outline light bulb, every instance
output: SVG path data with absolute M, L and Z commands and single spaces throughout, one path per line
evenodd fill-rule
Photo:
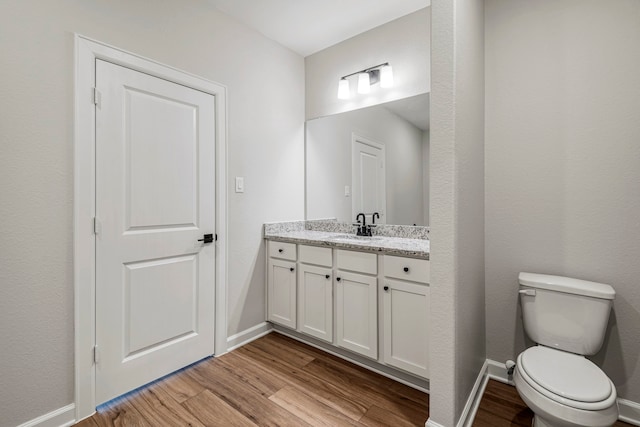
M 383 88 L 387 88 L 392 87 L 394 82 L 393 79 L 393 73 L 392 68 L 390 65 L 386 65 L 380 68 L 380 86 Z
M 344 78 L 343 78 L 339 80 L 338 97 L 340 99 L 347 99 L 350 97 L 350 93 L 349 82 Z
M 370 91 L 370 78 L 368 72 L 358 73 L 358 93 L 363 94 L 369 93 Z

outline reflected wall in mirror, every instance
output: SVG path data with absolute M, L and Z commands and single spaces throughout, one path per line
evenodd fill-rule
M 358 212 L 367 213 L 367 223 L 371 222 L 371 214 L 379 212 L 380 218 L 377 223 L 405 225 L 429 225 L 429 168 L 429 93 L 308 121 L 306 127 L 306 219 L 337 218 L 339 222 L 355 222 Z

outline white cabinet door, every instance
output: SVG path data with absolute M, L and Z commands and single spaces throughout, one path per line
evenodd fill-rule
M 214 346 L 214 323 L 215 243 L 198 242 L 205 234 L 215 234 L 215 99 L 212 95 L 101 60 L 96 60 L 96 85 L 102 96 L 96 111 L 96 216 L 102 228 L 96 237 L 96 345 L 100 352 L 100 360 L 96 365 L 95 399 L 99 404 L 213 354 Z
M 296 275 L 295 271 L 296 263 L 294 262 L 270 258 L 269 262 L 268 281 L 268 320 L 278 324 L 292 328 L 296 328 Z
M 429 315 L 430 295 L 428 286 L 394 280 L 385 279 L 383 290 L 384 355 L 384 363 L 396 367 L 425 378 L 429 378 Z
M 337 326 L 337 345 L 365 356 L 377 359 L 377 338 L 378 334 L 377 323 L 377 277 L 338 271 L 335 285 L 337 290 L 336 294 Z
M 299 331 L 331 343 L 333 339 L 333 292 L 332 271 L 330 268 L 326 268 L 300 264 L 298 273 L 299 291 Z

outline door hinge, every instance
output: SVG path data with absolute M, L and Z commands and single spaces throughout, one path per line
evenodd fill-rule
M 93 220 L 93 230 L 94 234 L 99 235 L 101 232 L 101 224 L 97 217 L 94 217 Z
M 95 86 L 93 89 L 93 103 L 99 107 L 100 107 L 101 99 L 101 93 Z
M 96 344 L 93 349 L 93 360 L 96 365 L 98 363 L 100 358 L 99 357 L 99 352 L 98 347 Z
M 215 237 L 215 241 L 218 241 L 218 236 L 216 232 Z

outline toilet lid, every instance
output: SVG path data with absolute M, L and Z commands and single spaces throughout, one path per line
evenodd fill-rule
M 552 393 L 574 401 L 591 403 L 600 402 L 610 397 L 612 392 L 611 382 L 605 374 L 593 363 L 584 357 L 574 354 L 541 346 L 537 346 L 527 349 L 521 356 L 521 366 L 531 379 L 539 385 Z

